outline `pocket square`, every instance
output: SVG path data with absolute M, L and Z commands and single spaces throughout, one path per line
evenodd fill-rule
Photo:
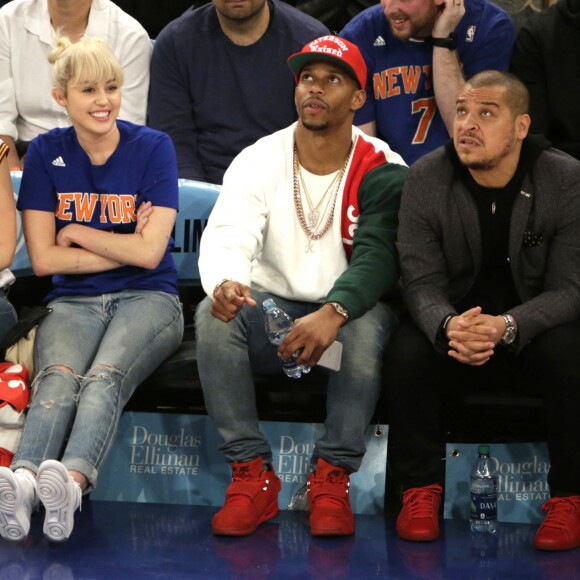
M 532 231 L 524 231 L 523 247 L 533 247 L 541 245 L 543 241 L 543 235 L 539 233 L 536 233 Z

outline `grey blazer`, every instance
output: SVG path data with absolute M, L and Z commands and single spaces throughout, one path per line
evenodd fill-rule
M 513 207 L 510 226 L 509 259 L 514 282 L 522 303 L 509 311 L 517 321 L 520 349 L 540 332 L 580 317 L 580 162 L 557 149 L 550 148 L 540 154 L 531 172 L 527 173 Z M 433 343 L 443 318 L 455 310 L 453 306 L 468 293 L 481 266 L 482 252 L 480 226 L 475 202 L 466 187 L 454 177 L 452 165 L 443 146 L 411 165 L 403 191 L 397 244 L 400 256 L 404 297 L 412 317 Z

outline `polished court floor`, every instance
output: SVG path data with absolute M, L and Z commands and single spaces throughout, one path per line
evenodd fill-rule
M 495 536 L 471 535 L 467 522 L 446 520 L 440 541 L 420 544 L 401 541 L 394 534 L 394 517 L 356 516 L 356 535 L 350 538 L 332 539 L 310 537 L 306 513 L 282 512 L 273 522 L 262 525 L 254 535 L 239 539 L 213 537 L 210 532 L 210 521 L 217 508 L 189 506 L 90 501 L 85 500 L 82 512 L 77 514 L 74 533 L 68 543 L 51 544 L 42 535 L 42 514 L 34 519 L 29 537 L 22 543 L 0 542 L 0 580 L 39 579 L 51 580 L 136 579 L 241 578 L 247 579 L 274 578 L 360 578 L 485 580 L 514 578 L 559 580 L 580 579 L 580 550 L 555 554 L 534 552 L 532 543 L 536 525 L 503 524 Z

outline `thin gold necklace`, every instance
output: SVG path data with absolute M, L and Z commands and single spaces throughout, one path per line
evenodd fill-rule
M 304 213 L 300 191 L 299 176 L 299 163 L 296 145 L 294 146 L 293 159 L 293 178 L 294 204 L 299 222 L 307 238 L 307 242 L 305 252 L 309 253 L 314 251 L 313 243 L 323 237 L 329 230 L 333 222 L 334 213 L 338 192 L 354 147 L 352 141 L 350 148 L 336 181 L 336 185 L 333 193 L 328 201 L 329 203 L 332 198 L 332 204 L 330 213 L 325 224 L 321 230 L 315 231 L 307 224 Z
M 311 199 L 305 182 L 303 173 L 304 173 L 303 169 L 299 164 L 298 166 L 299 178 L 302 190 L 306 197 L 309 211 L 307 217 L 307 222 L 311 231 L 316 231 L 322 218 L 326 214 L 330 200 L 330 198 L 327 200 L 324 212 L 320 213 L 319 209 L 331 190 L 340 174 L 340 172 L 336 171 L 334 176 L 316 205 L 313 204 Z

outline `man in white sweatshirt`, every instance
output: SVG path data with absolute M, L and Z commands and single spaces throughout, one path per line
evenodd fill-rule
M 279 357 L 286 360 L 299 351 L 297 365 L 315 366 L 326 349 L 337 339 L 344 344 L 341 369 L 329 375 L 326 431 L 315 447 L 308 483 L 311 531 L 313 535 L 341 535 L 354 533 L 354 520 L 348 498 L 349 474 L 358 469 L 365 451 L 364 433 L 374 411 L 379 392 L 382 351 L 398 320 L 394 310 L 380 299 L 399 277 L 395 243 L 398 206 L 406 169 L 402 159 L 379 140 L 367 136 L 352 126 L 354 114 L 365 102 L 366 66 L 357 47 L 336 36 L 325 36 L 311 42 L 287 60 L 296 77 L 295 100 L 299 122 L 260 140 L 240 153 L 225 174 L 223 188 L 202 238 L 199 266 L 206 297 L 196 313 L 198 365 L 206 406 L 224 441 L 221 447 L 234 472 L 224 505 L 212 522 L 213 533 L 224 535 L 246 535 L 277 514 L 280 482 L 273 470 L 271 448 L 258 427 L 252 372 L 281 373 Z M 277 349 L 269 343 L 264 328 L 263 300 L 271 298 L 294 319 L 294 327 Z

